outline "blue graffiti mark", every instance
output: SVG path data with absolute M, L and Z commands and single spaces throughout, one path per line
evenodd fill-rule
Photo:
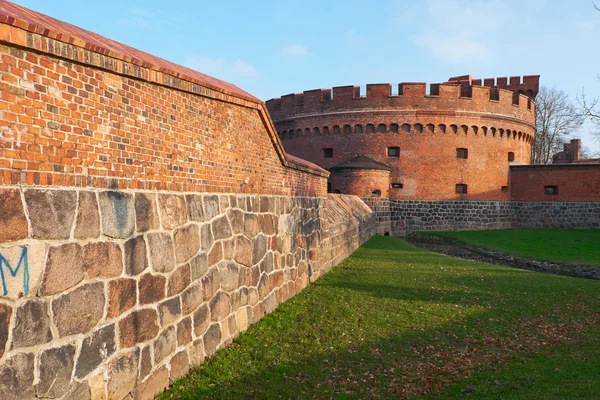
M 17 265 L 15 269 L 12 268 L 10 262 L 0 253 L 0 278 L 2 281 L 3 292 L 3 296 L 7 296 L 8 294 L 5 278 L 3 265 L 6 266 L 11 276 L 14 278 L 23 264 L 23 284 L 24 294 L 28 294 L 29 290 L 29 280 L 28 257 L 28 251 L 27 247 L 23 247 L 22 252 Z

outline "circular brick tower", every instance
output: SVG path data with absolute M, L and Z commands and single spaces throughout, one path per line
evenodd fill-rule
M 426 83 L 403 83 L 398 85 L 398 95 L 392 95 L 391 84 L 372 84 L 366 86 L 366 94 L 362 96 L 358 85 L 313 90 L 284 96 L 267 101 L 268 108 L 286 151 L 330 170 L 329 191 L 354 194 L 364 197 L 372 195 L 400 199 L 422 199 L 435 200 L 458 199 L 481 200 L 509 200 L 509 168 L 510 164 L 529 164 L 535 132 L 535 97 L 538 91 L 539 76 L 531 76 L 478 80 L 468 76 L 452 78 L 446 83 L 430 84 L 430 94 L 426 94 Z M 367 161 L 363 158 L 353 163 L 351 168 L 339 168 L 360 156 L 366 157 L 370 166 L 361 171 L 360 164 Z M 374 169 L 372 162 L 389 168 Z

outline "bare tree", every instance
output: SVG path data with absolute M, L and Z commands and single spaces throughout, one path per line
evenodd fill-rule
M 585 92 L 583 89 L 581 95 L 577 98 L 580 108 L 580 113 L 585 119 L 589 119 L 591 123 L 596 127 L 594 132 L 596 139 L 600 141 L 600 98 L 596 98 L 590 99 L 586 98 Z M 596 10 L 600 12 L 600 7 L 593 1 L 593 5 Z M 600 83 L 600 74 L 597 79 Z
M 587 99 L 585 92 L 583 89 L 581 95 L 577 99 L 580 108 L 579 112 L 582 117 L 589 120 L 595 127 L 595 131 L 593 132 L 596 137 L 596 139 L 600 140 L 600 98 Z M 600 83 L 600 75 L 598 79 Z
M 587 146 L 582 146 L 581 151 L 581 158 L 584 159 L 596 159 L 600 158 L 600 150 L 593 150 Z
M 536 98 L 536 122 L 537 128 L 535 141 L 532 150 L 532 164 L 547 164 L 551 162 L 553 154 L 562 150 L 563 145 L 581 126 L 584 120 L 583 116 L 578 112 L 565 93 L 554 88 L 550 88 L 542 86 Z

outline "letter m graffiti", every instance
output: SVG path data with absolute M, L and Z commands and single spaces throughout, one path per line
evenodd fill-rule
M 28 294 L 29 290 L 29 280 L 28 257 L 28 251 L 27 247 L 23 247 L 22 251 L 17 264 L 15 268 L 13 268 L 8 260 L 0 253 L 0 277 L 2 284 L 3 296 L 8 296 L 8 291 L 6 282 L 5 269 L 13 278 L 16 277 L 20 269 L 23 268 L 23 286 L 24 294 Z

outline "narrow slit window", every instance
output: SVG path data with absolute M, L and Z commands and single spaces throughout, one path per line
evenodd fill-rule
M 390 157 L 396 158 L 400 157 L 400 148 L 398 147 L 388 147 L 387 150 L 387 156 Z
M 397 189 L 401 189 L 403 188 L 403 184 L 401 183 L 392 183 L 392 188 Z
M 468 149 L 466 148 L 457 148 L 456 151 L 456 157 L 462 159 L 468 159 Z
M 515 153 L 513 152 L 508 152 L 508 161 L 510 162 L 514 162 L 515 158 Z
M 323 157 L 326 158 L 333 158 L 333 148 L 324 148 L 323 151 Z
M 456 184 L 456 190 L 455 188 L 456 194 L 467 194 L 468 190 L 468 188 L 467 184 Z

